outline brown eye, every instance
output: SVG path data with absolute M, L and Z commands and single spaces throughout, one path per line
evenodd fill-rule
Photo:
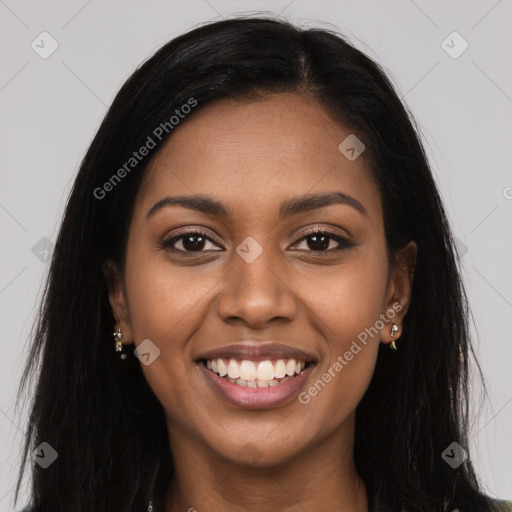
M 315 230 L 310 232 L 300 239 L 299 241 L 305 240 L 307 247 L 306 252 L 312 252 L 322 254 L 331 254 L 335 252 L 354 245 L 347 239 L 336 234 L 326 231 Z M 334 241 L 338 244 L 336 247 L 329 249 L 332 241 Z
M 213 242 L 204 232 L 196 230 L 194 231 L 182 232 L 181 234 L 170 238 L 164 239 L 160 245 L 162 249 L 169 249 L 175 252 L 185 253 L 200 253 L 205 251 L 205 246 L 209 242 L 213 244 Z M 221 249 L 206 249 L 206 251 L 215 250 L 223 250 Z

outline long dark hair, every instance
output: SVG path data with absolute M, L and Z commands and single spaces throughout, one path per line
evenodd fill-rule
M 365 154 L 381 193 L 388 255 L 392 263 L 397 250 L 413 239 L 419 247 L 411 300 L 396 354 L 381 343 L 373 380 L 357 409 L 354 454 L 356 467 L 367 487 L 372 511 L 439 511 L 459 508 L 465 512 L 490 510 L 487 498 L 480 489 L 470 459 L 453 469 L 441 454 L 454 441 L 468 451 L 468 356 L 475 358 L 468 333 L 468 309 L 452 233 L 414 122 L 381 68 L 337 33 L 319 29 L 302 29 L 276 19 L 240 17 L 201 26 L 167 43 L 131 75 L 115 98 L 83 160 L 69 198 L 55 248 L 28 357 L 19 388 L 18 401 L 38 369 L 15 500 L 18 495 L 29 453 L 45 441 L 57 451 L 58 459 L 46 469 L 32 463 L 31 498 L 38 512 L 89 512 L 93 510 L 127 512 L 144 510 L 151 496 L 157 511 L 163 510 L 163 497 L 173 473 L 164 409 L 151 390 L 135 356 L 121 362 L 113 349 L 113 321 L 103 263 L 111 259 L 123 269 L 127 236 L 136 194 L 148 163 L 172 132 L 169 120 L 184 105 L 196 102 L 193 112 L 221 98 L 255 99 L 269 93 L 295 92 L 312 96 L 337 120 L 352 131 L 366 144 Z M 112 182 L 112 177 L 150 137 L 154 142 L 151 155 Z M 163 124 L 167 129 L 157 137 L 154 130 Z

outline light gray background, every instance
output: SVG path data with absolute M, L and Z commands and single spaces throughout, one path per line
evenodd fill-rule
M 141 62 L 170 39 L 206 21 L 263 10 L 297 23 L 340 30 L 360 49 L 383 65 L 415 116 L 423 134 L 428 154 L 459 243 L 469 297 L 479 338 L 475 343 L 491 397 L 474 417 L 471 441 L 472 458 L 489 495 L 512 499 L 512 344 L 510 339 L 512 311 L 512 248 L 510 224 L 512 205 L 511 141 L 512 75 L 510 63 L 512 4 L 510 0 L 452 1 L 401 0 L 397 1 L 356 1 L 302 0 L 260 1 L 190 0 L 185 2 L 99 1 L 37 2 L 0 0 L 0 114 L 1 124 L 0 169 L 0 228 L 1 250 L 0 283 L 0 323 L 2 327 L 0 377 L 0 510 L 12 510 L 12 492 L 18 470 L 20 445 L 27 415 L 15 415 L 14 400 L 41 285 L 49 266 L 31 250 L 44 237 L 55 240 L 64 205 L 79 164 L 106 111 L 121 85 Z M 42 59 L 30 46 L 43 30 L 49 32 L 60 46 L 48 59 Z M 454 60 L 440 44 L 455 30 L 470 44 L 467 50 Z M 474 388 L 475 404 L 479 403 L 481 388 Z M 461 49 L 460 43 L 448 38 L 448 44 Z

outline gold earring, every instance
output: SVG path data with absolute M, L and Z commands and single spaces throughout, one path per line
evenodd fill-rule
M 119 353 L 119 357 L 123 360 L 127 358 L 127 354 L 126 354 L 124 345 L 122 343 L 123 336 L 120 327 L 118 327 L 117 331 L 113 333 L 113 334 L 115 341 L 115 351 Z
M 397 324 L 393 324 L 391 330 L 390 336 L 393 338 L 396 331 L 398 331 L 398 327 Z M 392 340 L 390 344 L 390 348 L 394 351 L 398 350 L 397 349 L 395 342 L 395 340 Z

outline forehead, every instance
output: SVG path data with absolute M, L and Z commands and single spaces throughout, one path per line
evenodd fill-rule
M 149 165 L 137 199 L 138 205 L 147 208 L 166 195 L 192 195 L 199 194 L 215 196 L 236 210 L 248 208 L 249 202 L 253 207 L 250 214 L 255 214 L 254 205 L 258 205 L 258 211 L 273 209 L 285 198 L 335 190 L 349 194 L 364 204 L 370 214 L 379 215 L 380 200 L 378 191 L 365 159 L 360 157 L 351 162 L 337 148 L 352 132 L 337 122 L 314 100 L 306 96 L 292 93 L 265 95 L 257 101 L 220 100 L 195 112 L 178 126 Z

